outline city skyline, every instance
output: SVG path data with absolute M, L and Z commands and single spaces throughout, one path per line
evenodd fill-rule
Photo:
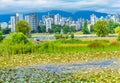
M 46 32 L 50 32 L 48 31 L 54 27 L 51 25 L 58 25 L 63 26 L 65 25 L 70 27 L 74 27 L 76 31 L 79 30 L 77 31 L 81 30 L 82 26 L 83 26 L 85 21 L 89 22 L 88 23 L 88 26 L 87 24 L 89 31 L 90 29 L 90 27 L 95 24 L 98 20 L 104 20 L 108 21 L 112 20 L 112 21 L 120 23 L 120 15 L 118 14 L 111 15 L 107 15 L 106 17 L 101 16 L 99 19 L 95 14 L 91 14 L 90 16 L 90 20 L 85 19 L 80 17 L 81 18 L 79 18 L 75 21 L 76 20 L 72 20 L 74 19 L 70 17 L 64 17 L 59 14 L 60 13 L 56 14 L 52 14 L 48 13 L 48 15 L 44 15 L 42 16 L 42 20 L 40 20 L 38 19 L 38 15 L 36 14 L 28 14 L 24 16 L 22 14 L 18 13 L 15 14 L 17 15 L 12 15 L 10 18 L 10 20 L 8 24 L 5 22 L 1 22 L 0 24 L 2 29 L 5 29 L 6 26 L 11 29 L 11 32 L 15 32 L 16 30 L 15 31 L 15 26 L 18 21 L 23 20 L 27 21 L 28 23 L 31 27 L 31 31 L 34 32 L 38 31 L 38 27 L 41 26 L 45 26 L 46 28 Z
M 100 12 L 113 13 L 118 13 L 120 12 L 119 7 L 120 9 L 120 4 L 119 6 L 120 1 L 116 1 L 112 0 L 111 1 L 107 0 L 102 1 L 100 0 L 64 0 L 66 1 L 62 0 L 38 0 L 32 1 L 34 0 L 1 0 L 0 3 L 0 12 L 1 10 L 0 14 L 14 13 L 19 12 L 33 12 L 31 11 L 35 12 L 40 11 L 57 10 L 55 9 L 60 10 L 62 10 L 72 12 L 80 10 L 91 10 Z M 32 7 L 31 5 L 32 3 Z

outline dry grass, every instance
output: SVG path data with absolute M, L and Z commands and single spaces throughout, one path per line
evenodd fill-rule
M 116 42 L 117 41 L 117 37 L 105 37 L 101 38 L 79 38 L 84 41 L 88 41 L 101 40 L 107 40 L 111 42 Z

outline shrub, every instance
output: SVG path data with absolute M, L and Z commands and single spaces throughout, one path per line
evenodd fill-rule
M 117 40 L 120 41 L 120 27 L 116 27 L 118 28 L 115 28 L 115 33 L 119 34 L 118 35 L 118 36 Z
M 111 41 L 108 40 L 93 40 L 96 42 L 108 43 Z
M 70 36 L 71 38 L 72 40 L 74 38 L 74 34 L 72 32 Z
M 3 42 L 14 45 L 15 44 L 21 44 L 19 43 L 25 44 L 29 42 L 27 38 L 27 36 L 20 32 L 16 33 L 17 32 L 9 34 L 8 38 L 3 41 Z
M 120 36 L 119 34 L 117 40 L 120 41 Z
M 57 39 L 58 39 L 62 38 L 62 34 L 57 33 L 53 36 Z
M 60 39 L 65 38 L 63 39 L 68 39 L 69 35 L 68 37 L 68 34 L 61 34 L 57 33 L 53 36 L 57 39 Z
M 64 34 L 63 36 L 62 34 L 62 38 L 67 39 L 69 38 L 69 35 L 68 34 Z
M 112 46 L 120 46 L 120 42 L 113 42 L 109 45 Z
M 92 48 L 103 47 L 105 46 L 105 44 L 101 42 L 93 42 L 89 44 L 88 43 L 88 47 Z

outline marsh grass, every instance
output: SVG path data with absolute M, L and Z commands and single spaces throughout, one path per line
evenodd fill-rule
M 72 79 L 71 77 L 72 82 L 77 82 L 90 83 L 119 83 L 120 81 L 120 76 L 119 78 L 120 74 L 119 71 L 115 70 L 111 70 L 107 69 L 104 70 L 104 69 L 99 71 L 93 72 L 95 71 L 89 72 L 90 71 L 86 72 L 77 72 L 77 74 L 75 75 L 73 75 Z
M 63 40 L 56 40 L 40 42 L 36 43 L 37 42 L 25 44 L 19 44 L 13 45 L 5 44 L 1 43 L 0 46 L 0 81 L 1 83 L 6 82 L 31 82 L 50 83 L 120 83 L 120 73 L 119 68 L 118 68 L 111 70 L 109 68 L 103 69 L 100 70 L 100 68 L 96 70 L 88 71 L 75 71 L 75 73 L 67 72 L 62 73 L 64 74 L 59 74 L 59 75 L 55 73 L 41 70 L 33 69 L 29 69 L 25 70 L 25 69 L 19 71 L 18 69 L 10 69 L 8 68 L 20 67 L 24 67 L 33 65 L 48 64 L 57 64 L 76 63 L 80 63 L 92 61 L 98 61 L 102 60 L 115 59 L 120 58 L 120 49 L 119 42 L 112 42 L 112 43 L 107 40 L 103 40 L 83 41 L 78 39 L 66 40 L 61 39 Z M 23 72 L 23 76 L 19 77 L 15 76 L 17 75 L 17 71 L 21 73 Z M 101 46 L 101 44 L 104 44 L 104 46 Z M 88 45 L 91 45 L 89 48 Z M 98 45 L 99 43 L 100 45 L 100 46 Z
M 111 58 L 120 57 L 120 46 L 117 46 L 116 45 L 116 43 L 111 44 L 108 40 L 98 40 L 88 41 L 84 41 L 77 39 L 71 39 L 64 40 L 66 39 L 62 40 L 47 41 L 35 43 L 21 44 L 10 45 L 8 44 L 0 44 L 0 65 L 1 69 L 3 67 L 26 65 L 40 64 L 57 63 L 66 63 L 79 62 L 84 61 L 97 60 Z M 105 46 L 101 46 L 101 42 L 103 45 Z M 91 45 L 89 48 L 88 45 Z M 94 43 L 98 42 L 97 43 L 97 44 Z M 99 45 L 100 43 L 100 47 Z M 118 45 L 118 42 L 117 44 Z M 117 52 L 119 53 L 116 53 Z
M 39 64 L 37 65 L 44 64 L 52 64 L 56 63 L 60 64 L 73 63 L 79 63 L 84 62 L 95 61 L 112 59 L 116 59 L 120 57 L 120 51 L 100 51 L 96 52 L 74 52 L 58 53 L 46 53 L 40 54 L 41 53 L 28 54 L 20 54 L 9 56 L 3 57 L 2 55 L 0 58 L 0 68 L 8 67 L 21 66 L 35 65 L 36 63 L 36 65 Z

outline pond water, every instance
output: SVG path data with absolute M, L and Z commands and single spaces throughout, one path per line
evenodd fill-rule
M 32 68 L 36 68 L 50 71 L 54 72 L 58 72 L 61 73 L 59 72 L 70 71 L 79 70 L 83 70 L 83 71 L 87 70 L 91 67 L 101 67 L 110 66 L 114 66 L 118 64 L 114 61 L 112 60 L 104 60 L 102 61 L 96 61 L 92 62 L 82 63 L 68 64 L 53 64 L 43 65 L 31 66 Z
M 119 60 L 115 61 L 117 60 L 104 60 L 102 61 L 98 61 L 90 62 L 82 63 L 66 64 L 55 64 L 39 65 L 28 66 L 22 67 L 8 68 L 4 69 L 0 69 L 0 83 L 24 83 L 26 80 L 26 83 L 38 83 L 38 79 L 40 82 L 40 83 L 44 83 L 49 80 L 51 80 L 51 82 L 57 79 L 59 81 L 56 81 L 56 83 L 60 83 L 58 82 L 65 79 L 65 78 L 71 76 L 69 75 L 63 75 L 64 77 L 61 76 L 61 73 L 68 71 L 72 71 L 74 72 L 70 72 L 73 73 L 77 70 L 85 71 L 89 71 L 89 68 L 95 69 L 95 70 L 97 69 L 93 67 L 99 67 L 100 70 L 102 67 L 106 67 L 108 66 L 112 67 L 120 65 L 119 64 Z

